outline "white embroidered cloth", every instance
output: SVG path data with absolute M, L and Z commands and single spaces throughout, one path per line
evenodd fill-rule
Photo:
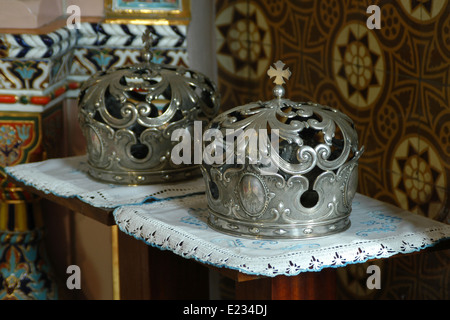
M 396 207 L 356 193 L 351 216 L 351 227 L 346 231 L 332 236 L 306 240 L 255 240 L 233 237 L 213 230 L 206 224 L 207 210 L 204 184 L 202 178 L 185 182 L 144 186 L 121 186 L 102 183 L 94 180 L 88 176 L 86 156 L 80 156 L 19 165 L 5 168 L 6 172 L 16 179 L 47 193 L 51 193 L 61 197 L 76 197 L 85 202 L 97 207 L 115 208 L 114 217 L 120 230 L 152 246 L 171 251 L 185 258 L 194 259 L 206 264 L 238 270 L 244 273 L 267 276 L 288 275 L 296 275 L 302 272 L 319 271 L 328 267 L 339 267 L 355 263 L 361 263 L 373 258 L 384 258 L 400 253 L 411 253 L 434 245 L 440 241 L 450 237 L 450 226 L 409 212 Z
M 206 191 L 201 177 L 195 180 L 176 183 L 161 184 L 141 186 L 129 186 L 108 184 L 97 181 L 90 177 L 87 172 L 87 156 L 82 156 L 54 159 L 38 162 L 17 165 L 5 168 L 5 172 L 17 180 L 22 182 L 46 193 L 51 193 L 61 197 L 67 198 L 76 197 L 89 204 L 96 207 L 114 208 L 123 205 L 144 203 L 149 200 L 158 200 L 202 192 Z
M 118 207 L 114 212 L 116 223 L 122 231 L 160 249 L 172 251 L 180 256 L 216 266 L 234 269 L 244 273 L 268 276 L 286 275 L 290 276 L 309 271 L 318 271 L 328 267 L 341 267 L 349 264 L 360 263 L 376 258 L 384 258 L 400 253 L 409 253 L 429 247 L 450 236 L 450 226 L 409 212 L 396 207 L 356 193 L 353 205 L 353 211 L 351 215 L 351 227 L 345 232 L 327 237 L 305 240 L 254 240 L 234 237 L 220 233 L 211 229 L 206 222 L 207 212 L 205 195 L 198 195 L 135 206 Z

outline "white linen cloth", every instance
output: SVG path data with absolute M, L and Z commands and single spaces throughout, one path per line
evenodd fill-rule
M 194 259 L 206 264 L 233 269 L 249 274 L 269 276 L 285 275 L 292 276 L 302 272 L 319 271 L 328 267 L 339 267 L 378 258 L 386 258 L 399 253 L 409 253 L 424 249 L 450 237 L 450 226 L 409 212 L 394 206 L 356 193 L 351 214 L 351 225 L 349 229 L 336 235 L 306 240 L 255 240 L 236 237 L 220 233 L 210 228 L 207 222 L 207 209 L 204 183 L 201 178 L 185 182 L 144 186 L 122 186 L 106 184 L 93 180 L 86 172 L 86 156 L 81 156 L 19 165 L 12 167 L 6 167 L 5 171 L 16 179 L 47 193 L 51 193 L 61 197 L 75 197 L 96 207 L 114 208 L 114 218 L 120 230 L 152 246 L 165 250 L 169 250 L 185 258 Z
M 85 202 L 95 207 L 114 208 L 123 205 L 144 203 L 149 200 L 158 200 L 202 192 L 206 191 L 201 177 L 191 181 L 186 181 L 175 183 L 160 184 L 139 186 L 132 186 L 108 184 L 97 181 L 89 176 L 87 172 L 88 168 L 87 159 L 87 155 L 82 156 L 54 159 L 38 162 L 17 165 L 5 168 L 5 172 L 17 180 L 22 182 L 46 193 L 51 193 L 60 197 L 67 198 L 76 197 Z
M 183 257 L 220 267 L 225 267 L 249 274 L 269 276 L 286 275 L 290 276 L 309 271 L 318 271 L 328 267 L 339 267 L 351 264 L 364 262 L 370 259 L 385 258 L 400 253 L 409 253 L 427 248 L 450 236 L 450 226 L 409 212 L 396 207 L 356 193 L 351 214 L 351 225 L 349 229 L 341 233 L 325 237 L 305 240 L 256 240 L 240 238 L 220 233 L 211 229 L 207 223 L 207 211 L 205 195 L 198 195 L 145 204 L 138 206 L 129 206 L 117 208 L 114 212 L 116 223 L 122 231 L 158 248 L 171 251 Z

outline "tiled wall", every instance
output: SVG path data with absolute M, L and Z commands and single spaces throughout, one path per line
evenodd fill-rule
M 312 101 L 332 106 L 351 116 L 357 128 L 361 145 L 365 145 L 365 152 L 360 161 L 359 192 L 445 223 L 450 221 L 450 0 L 329 0 L 325 1 L 307 0 L 221 0 L 216 2 L 216 30 L 219 85 L 222 95 L 222 109 L 226 109 L 253 101 L 271 99 L 273 83 L 265 74 L 271 64 L 280 59 L 289 67 L 293 75 L 286 85 L 287 97 L 295 101 Z M 341 298 L 450 298 L 450 274 L 449 255 L 448 251 L 382 261 L 383 290 L 371 291 L 365 287 L 365 265 L 339 270 Z M 377 5 L 380 9 L 381 29 L 369 29 L 366 23 L 371 14 L 366 12 L 369 5 Z

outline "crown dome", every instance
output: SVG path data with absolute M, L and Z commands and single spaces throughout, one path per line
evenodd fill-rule
M 170 154 L 175 142 L 171 140 L 172 132 L 180 127 L 190 129 L 195 121 L 208 121 L 218 114 L 220 97 L 215 84 L 204 75 L 196 71 L 181 67 L 151 63 L 150 39 L 148 29 L 143 38 L 145 45 L 142 55 L 143 63 L 96 73 L 82 85 L 79 97 L 79 122 L 87 142 L 89 174 L 99 180 L 111 183 L 136 185 L 181 180 L 200 174 L 199 165 L 177 164 L 172 163 Z
M 268 72 L 268 76 L 275 77 L 274 99 L 266 102 L 255 102 L 237 107 L 219 115 L 211 121 L 207 130 L 216 130 L 215 138 L 204 142 L 204 149 L 210 151 L 202 164 L 202 172 L 206 183 L 209 214 L 209 224 L 216 230 L 240 236 L 256 238 L 280 238 L 297 239 L 322 236 L 344 231 L 350 226 L 349 216 L 358 181 L 357 161 L 363 152 L 358 146 L 358 137 L 352 121 L 349 117 L 333 108 L 314 103 L 297 103 L 284 98 L 284 80 L 290 77 L 289 69 L 284 69 L 284 64 L 279 60 Z

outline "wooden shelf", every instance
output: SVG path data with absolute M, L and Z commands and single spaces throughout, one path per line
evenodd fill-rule
M 91 218 L 105 225 L 110 226 L 115 225 L 113 214 L 113 209 L 109 208 L 100 208 L 92 206 L 84 202 L 77 198 L 69 198 L 59 197 L 55 195 L 50 193 L 46 193 L 31 186 L 27 185 L 8 176 L 8 181 L 19 187 L 44 199 L 51 201 L 69 209 Z

